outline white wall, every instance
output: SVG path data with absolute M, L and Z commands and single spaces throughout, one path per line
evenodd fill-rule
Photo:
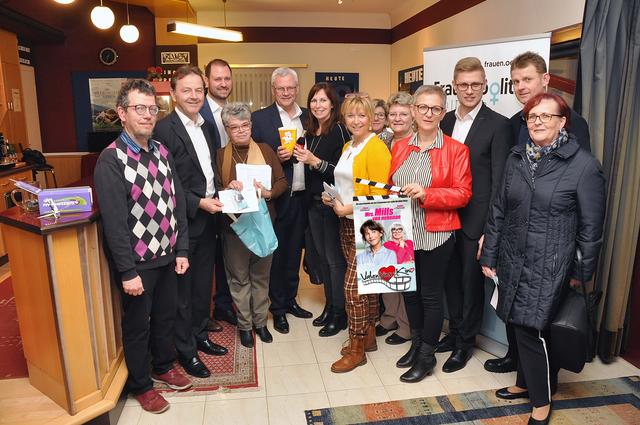
M 23 92 L 23 97 L 24 101 L 23 106 L 25 114 L 27 135 L 27 139 L 29 143 L 30 148 L 42 151 L 42 145 L 39 121 L 39 117 L 37 103 L 37 96 L 35 80 L 34 68 L 26 65 L 20 65 L 20 73 Z

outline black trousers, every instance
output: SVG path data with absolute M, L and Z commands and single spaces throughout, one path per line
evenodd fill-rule
M 138 270 L 145 291 L 139 296 L 127 295 L 122 289 L 122 280 L 117 283 L 121 292 L 123 309 L 122 330 L 123 347 L 125 360 L 128 370 L 127 389 L 134 394 L 139 394 L 150 390 L 153 386 L 150 376 L 149 369 L 150 359 L 154 372 L 160 374 L 165 373 L 171 369 L 174 358 L 173 339 L 174 322 L 176 313 L 176 284 L 175 261 L 166 266 L 147 270 Z
M 325 297 L 327 306 L 331 307 L 336 314 L 345 314 L 344 280 L 346 269 L 346 262 L 341 252 L 339 229 L 340 223 L 332 208 L 323 205 L 321 201 L 314 200 L 309 207 L 308 216 L 312 242 L 319 256 L 319 263 L 320 275 L 323 281 Z
M 552 358 L 549 357 L 548 336 L 546 333 L 532 328 L 516 325 L 512 325 L 514 330 L 519 356 L 516 383 L 517 386 L 528 390 L 531 402 L 534 407 L 541 407 L 550 403 L 552 393 L 554 393 L 557 387 L 557 377 L 559 369 L 555 365 Z
M 455 232 L 455 243 L 453 252 L 450 260 L 445 287 L 449 317 L 449 325 L 450 333 L 456 340 L 456 348 L 468 350 L 473 348 L 476 336 L 480 330 L 482 322 L 484 303 L 484 277 L 479 263 L 476 259 L 478 244 L 478 239 L 472 239 L 467 237 L 461 229 Z
M 294 303 L 298 290 L 300 265 L 304 243 L 307 220 L 306 202 L 304 193 L 298 194 L 294 193 L 289 200 L 287 208 L 283 211 L 279 210 L 274 226 L 275 233 L 278 240 L 278 247 L 274 253 L 270 274 L 269 295 L 271 302 L 270 311 L 275 315 L 284 315 L 289 307 Z M 291 196 L 287 193 L 281 196 Z
M 178 309 L 175 328 L 175 344 L 178 354 L 184 358 L 190 358 L 195 356 L 197 352 L 196 341 L 206 339 L 208 335 L 207 327 L 209 319 L 216 246 L 216 220 L 212 214 L 200 235 L 189 240 L 189 262 L 190 266 L 186 273 L 178 276 Z
M 215 305 L 215 309 L 224 310 L 232 310 L 232 298 L 230 292 L 225 269 L 222 250 L 222 238 L 219 234 L 216 240 L 215 261 L 215 275 L 216 289 L 213 297 Z
M 519 357 L 518 354 L 518 348 L 517 346 L 514 325 L 510 323 L 506 323 L 505 325 L 508 344 L 508 351 L 505 357 L 515 358 L 517 362 Z
M 433 346 L 437 346 L 443 323 L 443 295 L 449 259 L 454 248 L 454 240 L 453 236 L 442 245 L 430 251 L 420 250 L 415 250 L 415 257 L 417 288 L 416 292 L 403 292 L 409 323 L 412 330 L 422 330 L 422 341 Z

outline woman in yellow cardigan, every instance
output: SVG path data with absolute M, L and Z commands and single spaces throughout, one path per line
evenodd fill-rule
M 347 264 L 344 287 L 349 330 L 349 345 L 341 350 L 342 357 L 332 365 L 331 370 L 336 373 L 347 372 L 366 363 L 365 351 L 375 351 L 377 347 L 375 336 L 375 324 L 378 313 L 378 294 L 359 295 L 357 289 L 355 248 L 352 196 L 385 195 L 386 190 L 355 183 L 355 177 L 380 182 L 387 182 L 392 157 L 387 147 L 374 133 L 371 126 L 373 119 L 373 106 L 367 95 L 359 94 L 345 97 L 341 110 L 346 125 L 353 137 L 345 146 L 334 171 L 335 185 L 342 201 L 336 200 L 323 196 L 323 202 L 332 207 L 336 215 L 340 217 L 341 245 Z

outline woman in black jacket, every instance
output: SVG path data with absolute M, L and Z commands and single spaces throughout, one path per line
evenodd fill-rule
M 347 327 L 343 286 L 346 269 L 346 263 L 340 247 L 339 220 L 331 208 L 324 205 L 321 200 L 321 195 L 324 190 L 323 182 L 334 184 L 333 172 L 342 152 L 344 144 L 351 139 L 346 128 L 339 122 L 340 116 L 339 99 L 333 88 L 329 84 L 321 82 L 314 85 L 309 92 L 307 106 L 310 112 L 305 128 L 304 145 L 296 144 L 294 155 L 297 160 L 307 165 L 305 172 L 306 191 L 309 196 L 308 216 L 312 242 L 320 257 L 320 272 L 324 286 L 326 302 L 323 312 L 313 322 L 313 326 L 322 326 L 318 334 L 322 337 L 328 337 L 336 334 Z
M 555 94 L 542 93 L 529 100 L 522 111 L 530 133 L 527 144 L 514 147 L 506 163 L 502 185 L 494 200 L 489 214 L 480 264 L 486 276 L 492 278 L 497 274 L 499 285 L 498 315 L 503 321 L 514 325 L 519 355 L 516 385 L 498 390 L 495 396 L 506 399 L 530 398 L 533 408 L 528 424 L 547 424 L 551 413 L 551 396 L 556 390 L 558 368 L 548 356 L 547 330 L 569 285 L 576 286 L 580 279 L 590 280 L 595 268 L 602 240 L 602 232 L 605 210 L 605 181 L 598 162 L 591 154 L 580 148 L 573 135 L 567 133 L 571 111 L 563 99 Z M 583 253 L 583 273 L 578 277 L 575 260 L 577 248 Z

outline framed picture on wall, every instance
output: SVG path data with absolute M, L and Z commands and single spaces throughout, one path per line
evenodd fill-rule
M 116 103 L 118 94 L 122 85 L 126 80 L 126 78 L 92 78 L 88 80 L 89 88 L 92 122 L 92 131 L 119 131 L 122 127 L 119 117 L 116 111 Z

